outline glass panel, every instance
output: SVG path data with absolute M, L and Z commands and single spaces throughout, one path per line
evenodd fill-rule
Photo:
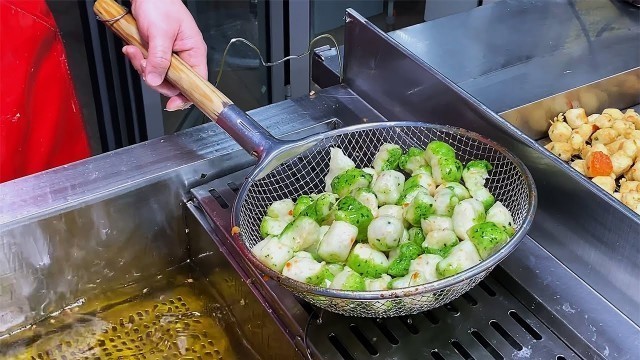
M 267 53 L 267 36 L 266 1 L 250 0 L 224 1 L 204 1 L 192 0 L 185 2 L 195 19 L 203 34 L 204 39 L 208 46 L 208 57 L 209 79 L 214 84 L 218 73 L 225 48 L 231 39 L 239 37 L 246 39 L 258 47 L 265 57 Z M 255 51 L 244 44 L 238 42 L 232 45 L 227 55 L 221 80 L 218 86 L 237 106 L 246 111 L 269 104 L 269 70 L 261 65 Z M 165 133 L 171 133 L 201 124 L 208 121 L 197 109 L 191 109 L 187 111 L 164 112 Z

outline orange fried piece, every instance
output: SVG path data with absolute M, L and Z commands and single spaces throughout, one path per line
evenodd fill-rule
M 607 176 L 611 174 L 613 170 L 613 165 L 610 157 L 603 152 L 599 151 L 593 151 L 587 156 L 586 163 L 586 167 L 585 172 L 588 177 Z

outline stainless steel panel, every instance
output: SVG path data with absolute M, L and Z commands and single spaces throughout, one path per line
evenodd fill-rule
M 524 240 L 514 254 L 503 261 L 495 273 L 501 283 L 543 322 L 554 330 L 558 336 L 584 358 L 632 359 L 636 356 L 629 350 L 640 348 L 640 328 L 616 309 L 559 261 L 545 250 L 537 242 L 530 239 Z
M 332 48 L 328 46 L 324 46 L 319 48 L 314 49 L 313 55 L 311 61 L 311 70 L 313 82 L 321 88 L 325 88 L 340 84 L 340 63 L 338 53 L 338 49 L 339 49 L 342 54 L 343 47 L 336 48 Z
M 502 112 L 621 73 L 640 66 L 640 14 L 632 6 L 616 1 L 533 0 L 529 1 L 503 0 L 496 3 L 483 6 L 467 12 L 393 31 L 388 34 L 405 48 L 430 65 L 494 112 Z M 335 84 L 335 76 L 329 79 L 334 82 L 323 81 L 337 71 L 336 57 L 326 54 L 323 61 L 313 58 L 314 81 L 324 87 Z
M 455 2 L 439 0 L 426 0 L 424 17 L 425 22 L 459 13 L 468 11 L 479 6 L 481 2 L 474 0 L 460 0 Z
M 499 112 L 514 108 L 636 67 L 640 64 L 640 43 L 637 36 L 640 31 L 640 18 L 637 8 L 619 1 L 575 0 L 534 0 L 530 1 L 504 0 L 462 13 L 416 25 L 390 33 L 392 38 L 494 111 Z
M 640 46 L 638 40 L 639 27 L 634 33 L 624 35 L 619 38 L 602 40 L 589 45 L 585 45 L 580 48 L 564 50 L 554 54 L 533 59 L 529 62 L 512 66 L 468 81 L 458 83 L 459 86 L 496 112 L 501 112 L 562 92 L 632 69 L 637 68 L 640 64 L 640 57 L 633 55 L 640 53 Z M 594 51 L 587 56 L 584 52 L 593 50 L 591 46 L 596 47 Z
M 8 228 L 4 226 L 0 236 L 0 337 L 11 330 L 36 320 L 71 303 L 99 293 L 103 289 L 113 288 L 139 280 L 145 275 L 163 270 L 187 260 L 186 245 L 180 208 L 177 204 L 181 197 L 178 183 L 158 182 L 140 189 L 61 213 L 36 221 Z
M 500 115 L 527 135 L 536 140 L 548 137 L 547 133 L 552 119 L 559 114 L 571 108 L 580 107 L 584 108 L 588 115 L 598 113 L 607 108 L 627 109 L 640 103 L 640 67 L 577 88 L 530 103 L 502 113 Z
M 576 172 L 567 172 L 565 164 L 515 127 L 491 111 L 402 46 L 386 36 L 367 21 L 350 13 L 347 20 L 345 40 L 345 83 L 359 96 L 389 120 L 424 121 L 462 127 L 487 136 L 505 146 L 525 162 L 534 177 L 540 195 L 538 211 L 530 233 L 540 244 L 636 323 L 640 323 L 640 283 L 632 280 L 640 273 L 640 244 L 637 240 L 640 233 L 640 218 L 613 198 L 602 193 L 597 186 Z

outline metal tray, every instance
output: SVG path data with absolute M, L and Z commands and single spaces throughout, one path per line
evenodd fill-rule
M 568 109 L 580 107 L 585 109 L 587 115 L 598 114 L 607 108 L 618 108 L 624 112 L 626 109 L 638 107 L 640 102 L 640 67 L 564 92 L 546 98 L 502 113 L 500 115 L 532 139 L 537 140 L 543 146 L 549 142 L 548 133 L 552 119 L 560 113 L 565 113 Z M 610 194 L 596 186 L 594 190 L 603 196 L 613 198 Z M 574 174 L 578 172 L 565 162 L 565 171 Z M 632 212 L 630 216 L 640 218 L 638 214 Z
M 617 108 L 623 110 L 636 106 L 640 103 L 640 67 L 638 67 L 610 77 L 564 92 L 506 111 L 499 115 L 520 130 L 526 135 L 535 140 L 546 138 L 551 120 L 560 113 L 572 108 L 580 107 L 584 108 L 587 114 L 601 113 L 605 108 Z

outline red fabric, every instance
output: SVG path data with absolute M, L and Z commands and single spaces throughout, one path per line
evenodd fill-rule
M 55 22 L 44 0 L 0 0 L 0 182 L 6 181 L 38 172 L 91 156 L 90 150 L 80 111 L 67 65 L 63 44 Z

